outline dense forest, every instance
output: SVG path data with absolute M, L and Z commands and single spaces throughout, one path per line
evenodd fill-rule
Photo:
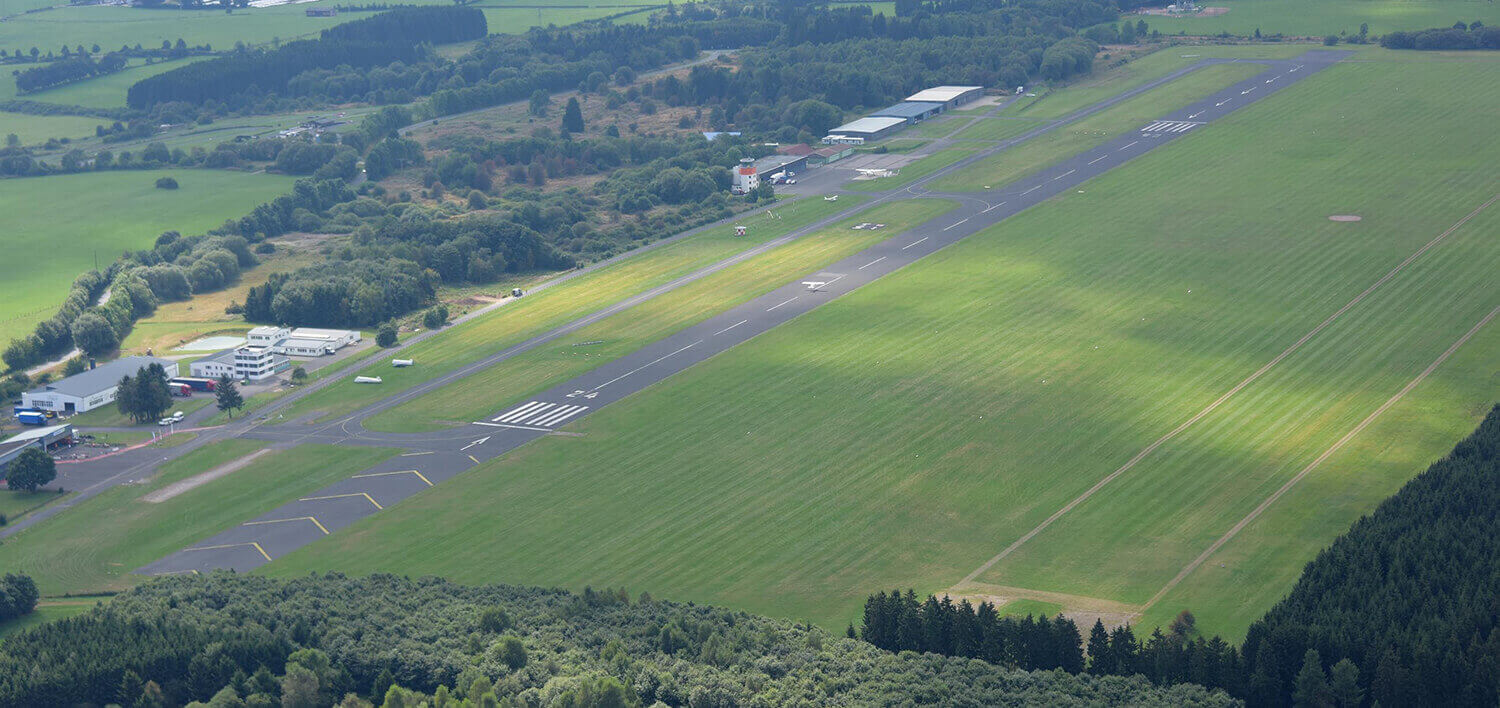
M 310 70 L 346 67 L 357 71 L 399 62 L 414 63 L 430 56 L 428 46 L 481 38 L 488 32 L 483 11 L 464 7 L 433 6 L 402 8 L 324 30 L 321 39 L 291 42 L 271 50 L 245 50 L 207 61 L 187 65 L 142 80 L 131 86 L 127 94 L 127 106 L 143 110 L 165 102 L 184 102 L 199 104 L 210 101 L 242 104 L 258 93 L 283 93 L 293 77 Z
M 29 629 L 0 644 L 0 705 L 62 705 L 79 703 L 170 706 L 215 699 L 215 705 L 366 705 L 360 695 L 383 705 L 556 706 L 913 705 L 1230 705 L 1230 698 L 1189 684 L 1159 689 L 1143 679 L 1023 671 L 929 654 L 888 652 L 808 626 L 707 606 L 628 597 L 623 591 L 567 591 L 503 586 L 465 587 L 434 578 L 311 576 L 289 580 L 219 573 L 210 576 L 157 579 L 83 615 Z
M 125 55 L 115 53 L 108 53 L 96 60 L 86 54 L 76 55 L 70 58 L 17 72 L 16 83 L 18 90 L 23 93 L 39 90 L 116 72 L 124 68 L 127 62 Z
M 1186 682 L 1223 690 L 1253 706 L 1495 706 L 1500 697 L 1500 514 L 1500 409 L 1497 405 L 1470 437 L 1366 516 L 1308 565 L 1290 594 L 1251 627 L 1238 651 L 1219 637 L 1197 637 L 1190 613 L 1182 613 L 1165 634 L 1156 629 L 1145 643 L 1137 640 L 1129 626 L 1108 631 L 1097 622 L 1085 643 L 1087 658 L 1075 653 L 1076 630 L 1059 629 L 1066 620 L 1051 620 L 1054 635 L 1061 631 L 1064 641 L 1047 633 L 1048 620 L 997 618 L 993 607 L 930 597 L 919 605 L 913 593 L 878 593 L 867 600 L 860 638 L 879 647 L 983 659 L 991 663 L 1108 675 L 1140 675 L 1161 686 Z M 1047 660 L 1037 661 L 1038 645 Z

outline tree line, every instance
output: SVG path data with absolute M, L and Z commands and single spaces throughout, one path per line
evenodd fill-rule
M 707 606 L 631 597 L 622 590 L 572 592 L 512 586 L 465 586 L 430 577 L 415 580 L 386 575 L 352 578 L 336 574 L 277 579 L 220 572 L 206 576 L 162 578 L 143 584 L 84 614 L 24 630 L 0 646 L 0 705 L 106 704 L 175 706 L 201 700 L 217 706 L 248 705 L 447 706 L 569 706 L 900 705 L 1136 705 L 1229 706 L 1231 698 L 1193 686 L 1156 687 L 1141 678 L 1076 676 L 1054 671 L 1025 672 L 977 661 L 910 652 L 893 653 L 807 625 Z
M 1467 24 L 1459 20 L 1452 28 L 1436 28 L 1411 32 L 1397 31 L 1381 36 L 1380 45 L 1389 49 L 1431 50 L 1500 50 L 1500 27 L 1488 27 L 1478 20 Z
M 7 572 L 0 580 L 0 622 L 16 619 L 34 611 L 39 595 L 38 589 L 30 576 Z
M 930 652 L 947 656 L 979 658 L 994 664 L 1013 666 L 1025 670 L 1062 670 L 1075 675 L 1083 670 L 1082 641 L 1076 623 L 1065 617 L 1001 617 L 992 603 L 982 601 L 977 608 L 966 599 L 956 603 L 946 596 L 940 600 L 930 595 L 919 604 L 914 591 L 872 594 L 866 601 L 860 638 L 878 647 L 891 651 Z M 852 624 L 847 634 L 856 636 Z
M 18 90 L 22 93 L 30 92 L 61 85 L 116 72 L 124 68 L 127 62 L 125 57 L 117 53 L 109 53 L 96 60 L 86 54 L 77 55 L 57 62 L 24 70 L 17 73 L 15 79 Z

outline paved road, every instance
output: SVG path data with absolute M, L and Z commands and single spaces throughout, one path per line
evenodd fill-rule
M 900 190 L 880 197 L 948 198 L 961 202 L 957 209 L 716 316 L 527 399 L 505 403 L 486 418 L 452 430 L 417 435 L 365 431 L 358 421 L 418 394 L 415 389 L 382 402 L 329 426 L 262 426 L 244 434 L 281 445 L 314 442 L 403 447 L 406 453 L 139 569 L 148 574 L 196 572 L 219 568 L 252 569 L 414 494 L 560 428 L 911 263 L 1065 191 L 1299 81 L 1341 59 L 1346 52 L 1312 51 L 1295 60 L 1255 61 L 1267 70 L 1194 104 L 1037 173 L 981 195 L 932 193 L 921 186 L 997 151 L 1093 113 L 1192 70 L 1186 69 L 972 156 Z M 489 358 L 502 359 L 567 333 L 560 330 Z M 443 384 L 433 381 L 422 393 Z

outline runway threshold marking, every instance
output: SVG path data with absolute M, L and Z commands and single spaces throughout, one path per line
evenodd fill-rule
M 729 326 L 714 333 L 714 336 L 720 335 L 725 333 L 741 325 L 742 325 L 749 321 L 746 319 Z
M 703 340 L 699 340 L 692 343 L 634 369 L 606 382 L 594 387 L 595 391 L 616 382 L 668 358 L 700 344 Z
M 903 247 L 902 250 L 905 250 L 915 246 L 927 240 L 930 237 L 924 237 Z
M 503 428 L 535 431 L 550 432 L 550 429 L 530 426 L 509 424 L 504 424 L 481 421 L 473 421 L 473 424 L 489 427 Z
M 383 507 L 367 493 L 361 492 L 359 493 L 354 493 L 331 495 L 308 497 L 299 499 L 298 501 L 307 501 L 330 500 L 345 498 L 362 497 L 368 501 L 379 510 L 383 510 Z
M 258 542 L 248 542 L 244 543 L 224 544 L 219 545 L 196 547 L 184 549 L 184 552 L 193 551 L 204 551 L 215 550 L 248 546 L 253 548 L 268 561 L 272 560 L 271 556 L 262 548 Z
M 801 296 L 794 296 L 767 309 L 766 312 L 773 311 L 795 300 Z
M 293 518 L 246 522 L 242 526 L 266 525 L 270 524 L 301 521 L 308 521 L 312 523 L 325 535 L 329 535 L 329 530 L 315 518 L 311 516 L 302 516 Z
M 409 474 L 414 475 L 428 486 L 434 486 L 432 482 L 427 478 L 418 470 L 402 470 L 400 471 L 382 472 L 353 475 L 351 478 L 363 478 L 389 476 Z

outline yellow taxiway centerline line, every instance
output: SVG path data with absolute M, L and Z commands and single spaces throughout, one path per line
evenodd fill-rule
M 332 495 L 302 498 L 298 501 L 329 500 L 334 499 L 354 497 L 363 497 L 378 509 L 383 510 L 383 507 L 371 497 L 368 493 L 361 492 L 355 493 Z
M 324 535 L 330 535 L 329 530 L 315 518 L 311 516 L 303 516 L 284 519 L 275 519 L 271 520 L 247 522 L 241 525 L 247 526 L 258 525 L 297 521 L 310 521 L 320 529 Z
M 419 470 L 403 470 L 399 471 L 372 473 L 354 475 L 350 478 L 363 478 L 387 476 L 406 474 L 411 474 L 416 476 L 429 486 L 435 486 Z

